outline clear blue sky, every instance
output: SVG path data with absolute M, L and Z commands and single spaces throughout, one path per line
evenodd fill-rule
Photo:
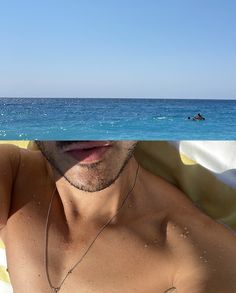
M 114 0 L 43 0 L 39 1 L 27 0 L 0 0 L 0 96 L 47 97 L 157 97 L 236 98 L 236 0 L 231 0 Z

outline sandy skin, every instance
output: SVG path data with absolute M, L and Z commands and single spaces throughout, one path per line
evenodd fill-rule
M 196 208 L 177 188 L 140 167 L 135 187 L 121 211 L 108 227 L 102 232 L 81 263 L 66 280 L 59 292 L 97 292 L 102 293 L 119 292 L 162 293 L 166 292 L 195 293 L 230 293 L 236 291 L 236 237 L 230 230 L 215 222 Z M 48 248 L 49 274 L 53 285 L 57 287 L 63 278 L 84 252 L 95 236 L 100 228 L 116 211 L 132 186 L 137 168 L 137 163 L 132 156 L 118 178 L 113 184 L 99 191 L 87 192 L 74 187 L 49 164 L 40 151 L 30 151 L 7 145 L 0 145 L 0 158 L 1 236 L 6 246 L 8 266 L 14 292 L 51 292 L 45 272 L 44 255 L 45 244 L 44 239 L 46 218 L 50 200 L 55 186 L 56 191 L 50 215 L 48 231 Z M 106 174 L 108 166 L 112 167 L 112 157 L 116 166 L 123 158 L 129 146 L 115 143 L 109 149 L 90 154 L 82 164 L 93 164 L 95 159 L 98 167 L 92 170 L 103 179 L 114 175 L 110 169 Z M 92 185 L 103 184 L 104 180 L 95 180 L 93 175 L 87 183 L 88 170 L 79 166 L 74 155 L 69 154 L 66 158 L 61 153 L 56 155 L 68 161 L 61 167 L 68 176 L 74 180 L 79 171 L 81 181 L 77 184 Z M 82 156 L 78 151 L 77 156 Z

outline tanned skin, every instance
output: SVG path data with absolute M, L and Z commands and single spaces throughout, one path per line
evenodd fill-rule
M 44 255 L 45 245 L 44 241 L 46 217 L 53 190 L 57 187 L 50 215 L 48 234 L 48 261 L 49 273 L 52 284 L 57 287 L 68 272 L 84 252 L 102 226 L 116 211 L 134 183 L 135 175 L 138 165 L 132 154 L 135 142 L 107 142 L 106 150 L 95 163 L 90 161 L 97 156 L 88 159 L 82 158 L 80 162 L 66 152 L 66 146 L 56 142 L 42 142 L 38 144 L 43 152 L 26 150 L 10 145 L 0 145 L 0 213 L 1 237 L 6 247 L 8 267 L 14 293 L 52 293 L 45 272 Z M 177 293 L 236 293 L 236 238 L 233 232 L 204 214 L 177 188 L 140 167 L 135 187 L 121 211 L 118 215 L 99 236 L 84 259 L 68 277 L 59 292 L 82 293 Z

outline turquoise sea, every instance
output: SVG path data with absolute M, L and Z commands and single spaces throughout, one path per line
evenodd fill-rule
M 138 98 L 126 99 L 104 99 L 100 98 L 94 99 L 66 98 L 0 98 L 0 139 L 5 140 L 26 140 L 30 139 L 51 140 L 64 140 L 117 139 L 154 140 L 206 140 L 236 140 L 236 100 L 216 100 L 170 99 L 142 99 Z M 200 112 L 206 119 L 205 121 L 196 121 L 188 120 L 188 116 L 192 117 Z

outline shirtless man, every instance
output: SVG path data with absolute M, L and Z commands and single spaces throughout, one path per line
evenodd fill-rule
M 6 246 L 8 269 L 15 293 L 49 293 L 54 292 L 69 293 L 162 293 L 166 292 L 191 293 L 236 293 L 236 237 L 230 230 L 214 221 L 197 209 L 183 193 L 167 182 L 155 176 L 139 166 L 132 154 L 136 143 L 131 141 L 68 142 L 51 141 L 37 143 L 41 151 L 32 151 L 21 149 L 11 145 L 0 145 L 0 212 L 1 236 Z

